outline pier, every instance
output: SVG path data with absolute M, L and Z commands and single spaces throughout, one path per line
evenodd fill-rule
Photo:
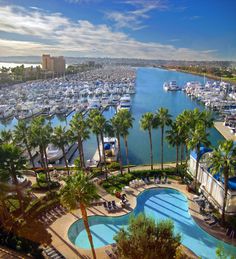
M 236 141 L 236 136 L 230 132 L 230 129 L 226 126 L 224 126 L 222 121 L 220 122 L 216 121 L 218 122 L 214 122 L 214 126 L 226 140 L 231 140 Z

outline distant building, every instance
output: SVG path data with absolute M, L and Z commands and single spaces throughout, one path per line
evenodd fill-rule
M 63 56 L 55 57 L 51 57 L 51 56 L 47 54 L 43 54 L 45 55 L 42 55 L 42 69 L 45 71 L 52 72 L 58 75 L 63 75 L 65 72 L 65 60 Z

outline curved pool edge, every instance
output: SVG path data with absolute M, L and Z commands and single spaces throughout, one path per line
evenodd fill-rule
M 192 212 L 191 205 L 191 201 L 193 204 L 193 202 L 190 197 L 176 186 L 176 187 L 168 185 L 169 186 L 158 186 L 150 185 L 144 187 L 146 188 L 140 191 L 137 189 L 133 189 L 138 192 L 136 196 L 135 197 L 135 201 L 134 206 L 130 206 L 131 210 L 128 212 L 124 212 L 120 215 L 111 215 L 113 216 L 107 215 L 99 215 L 101 214 L 89 215 L 88 218 L 97 216 L 102 217 L 116 218 L 124 216 L 129 214 L 133 212 L 137 206 L 137 201 L 139 196 L 143 194 L 143 193 L 152 189 L 172 189 L 182 194 L 186 200 L 187 202 L 188 208 L 188 212 L 191 217 L 197 226 L 199 226 L 202 230 L 216 239 L 229 245 L 234 246 L 236 245 L 231 243 L 226 240 L 220 238 L 210 232 L 206 231 L 208 230 L 201 225 L 203 224 L 199 224 L 200 219 L 195 216 Z M 76 220 L 71 224 L 70 225 L 67 230 L 67 237 L 70 242 L 76 249 L 80 249 L 85 251 L 89 251 L 91 249 L 78 246 L 77 246 L 72 242 L 68 235 L 68 233 L 71 227 L 77 222 L 83 219 L 81 218 L 77 220 Z M 98 250 L 104 250 L 105 248 L 110 246 L 112 244 L 110 244 L 100 247 L 94 249 Z M 189 248 L 185 246 L 181 243 L 181 245 L 191 252 L 193 254 L 198 258 L 196 254 Z

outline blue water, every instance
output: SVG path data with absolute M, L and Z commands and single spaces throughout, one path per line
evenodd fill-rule
M 95 248 L 98 248 L 109 244 L 114 243 L 113 237 L 122 227 L 127 228 L 129 218 L 132 214 L 136 215 L 142 212 L 156 220 L 171 219 L 174 223 L 174 231 L 181 234 L 181 240 L 182 244 L 191 249 L 194 253 L 202 258 L 215 258 L 215 251 L 218 246 L 222 246 L 226 252 L 236 257 L 236 248 L 217 239 L 210 235 L 199 227 L 195 222 L 191 216 L 188 209 L 188 202 L 186 197 L 181 193 L 173 189 L 160 189 L 155 188 L 155 189 L 146 190 L 137 197 L 137 205 L 132 213 L 117 217 L 93 216 L 89 217 L 89 223 Z M 72 224 L 68 231 L 68 236 L 71 242 L 81 248 L 90 249 L 90 247 L 86 232 L 84 228 L 82 220 L 79 220 Z
M 145 164 L 150 163 L 149 142 L 148 133 L 140 130 L 139 122 L 142 114 L 149 111 L 154 112 L 161 107 L 165 107 L 169 109 L 170 114 L 175 118 L 179 114 L 185 109 L 193 109 L 197 107 L 202 110 L 204 107 L 195 101 L 192 100 L 182 92 L 165 92 L 163 89 L 163 84 L 165 81 L 176 80 L 181 87 L 188 81 L 198 81 L 203 82 L 203 78 L 199 76 L 183 73 L 154 68 L 137 68 L 136 89 L 136 93 L 132 98 L 132 114 L 135 119 L 133 127 L 130 131 L 130 134 L 128 140 L 129 148 L 129 159 L 131 164 Z M 154 161 L 155 163 L 160 162 L 160 130 L 153 130 L 153 147 Z M 89 140 L 84 143 L 85 158 L 90 159 L 94 154 L 97 146 L 95 137 L 91 134 Z M 164 148 L 164 162 L 175 161 L 176 153 L 175 149 L 169 146 L 166 142 Z M 56 116 L 51 119 L 51 125 L 55 126 L 60 124 L 68 127 L 71 119 L 74 113 L 72 113 L 65 119 L 61 119 Z M 222 135 L 215 129 L 210 129 L 210 140 L 214 146 L 218 141 L 223 139 Z M 0 125 L 0 130 L 5 129 L 13 129 L 17 122 L 16 118 L 13 120 Z M 112 108 L 104 112 L 105 117 L 108 119 L 112 117 L 115 113 L 115 109 Z M 122 140 L 122 152 L 123 162 L 125 165 L 125 150 Z M 76 152 L 75 157 L 79 154 Z

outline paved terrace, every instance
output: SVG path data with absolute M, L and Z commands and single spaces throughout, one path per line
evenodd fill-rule
M 151 184 L 136 188 L 130 188 L 127 193 L 127 198 L 130 203 L 130 207 L 126 209 L 124 208 L 118 212 L 109 213 L 104 209 L 103 205 L 99 206 L 93 206 L 88 209 L 88 215 L 118 216 L 128 213 L 134 209 L 136 205 L 136 199 L 138 195 L 146 189 L 157 187 L 162 188 L 167 188 L 165 187 L 173 188 L 182 192 L 187 196 L 189 204 L 189 210 L 191 214 L 197 223 L 206 231 L 214 236 L 231 244 L 236 245 L 236 241 L 234 239 L 233 241 L 226 237 L 224 229 L 219 227 L 209 227 L 205 222 L 200 212 L 199 207 L 193 200 L 193 194 L 186 191 L 186 185 L 180 184 L 175 180 L 171 180 L 171 184 Z M 52 235 L 52 245 L 62 254 L 68 259 L 81 258 L 92 258 L 91 250 L 82 249 L 75 246 L 71 243 L 67 236 L 67 232 L 72 223 L 77 220 L 81 218 L 81 214 L 80 210 L 75 210 L 70 212 L 53 222 L 48 228 L 49 231 Z M 109 194 L 97 184 L 99 194 L 100 194 L 104 201 L 108 201 L 115 200 L 118 205 L 120 200 L 114 196 Z M 105 252 L 106 249 L 111 250 L 110 246 L 100 248 L 96 249 L 97 258 L 108 258 Z M 144 166 L 140 167 L 135 167 L 131 170 L 150 169 L 150 166 Z M 191 258 L 198 258 L 189 251 L 186 251 Z M 173 163 L 164 166 L 173 166 Z M 159 165 L 154 167 L 159 169 Z

